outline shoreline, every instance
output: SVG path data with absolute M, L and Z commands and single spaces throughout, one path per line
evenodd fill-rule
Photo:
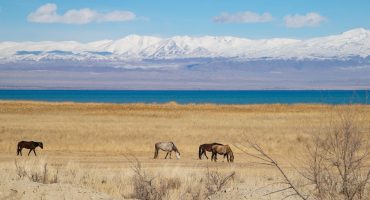
M 240 107 L 261 106 L 370 106 L 370 101 L 368 104 L 360 103 L 347 104 L 347 103 L 340 104 L 322 103 L 261 103 L 239 104 L 225 104 L 219 103 L 221 104 L 215 103 L 179 103 L 175 101 L 164 102 L 156 103 L 148 103 L 142 102 L 128 103 L 124 102 L 120 103 L 108 102 L 89 102 L 67 101 L 53 101 L 31 100 L 4 100 L 0 99 L 0 104 L 4 103 L 7 104 L 12 103 L 16 103 L 27 104 L 25 103 L 34 104 L 52 104 L 56 105 L 59 104 L 70 105 L 74 104 L 79 105 L 100 105 L 131 106 L 156 106 L 160 107 L 162 106 L 166 107 L 167 106 L 174 106 L 183 107 L 194 106 L 192 107 L 201 106 L 224 107 Z

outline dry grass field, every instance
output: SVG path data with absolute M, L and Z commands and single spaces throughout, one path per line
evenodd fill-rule
M 19 199 L 83 199 L 138 198 L 138 180 L 154 178 L 156 189 L 167 199 L 201 199 L 209 196 L 214 199 L 281 199 L 280 193 L 269 196 L 262 196 L 272 189 L 268 185 L 279 180 L 280 174 L 272 168 L 251 163 L 251 159 L 234 146 L 246 143 L 247 138 L 255 140 L 289 172 L 295 177 L 291 164 L 299 167 L 301 154 L 304 147 L 314 134 L 318 134 L 323 126 L 327 125 L 336 113 L 349 109 L 361 116 L 363 127 L 370 127 L 370 106 L 362 105 L 343 106 L 320 105 L 189 105 L 179 105 L 175 103 L 161 104 L 106 104 L 84 103 L 55 103 L 12 101 L 0 101 L 0 173 L 3 178 L 0 181 L 0 197 Z M 235 163 L 229 164 L 219 156 L 219 162 L 213 163 L 209 160 L 198 160 L 198 145 L 211 142 L 218 142 L 231 145 L 235 156 Z M 181 159 L 164 160 L 165 153 L 160 152 L 158 160 L 153 160 L 154 144 L 159 141 L 174 141 L 181 153 Z M 16 147 L 19 140 L 43 141 L 44 149 L 36 149 L 38 156 L 26 156 L 28 150 L 23 150 L 23 157 L 16 157 Z M 218 181 L 235 172 L 226 185 L 220 186 L 220 191 L 214 193 L 207 185 L 218 186 Z M 135 172 L 138 166 L 133 157 L 138 159 L 142 167 L 140 173 Z M 275 184 L 273 189 L 279 188 Z M 145 175 L 138 176 L 141 172 Z

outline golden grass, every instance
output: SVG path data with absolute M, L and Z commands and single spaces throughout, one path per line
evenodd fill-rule
M 262 141 L 267 148 L 277 154 L 284 154 L 288 153 L 308 137 L 315 128 L 328 121 L 328 114 L 335 110 L 342 109 L 346 106 L 314 105 L 248 105 L 238 106 L 198 105 L 154 104 L 150 105 L 142 104 L 89 104 L 67 103 L 19 102 L 3 101 L 0 104 L 0 144 L 5 152 L 16 153 L 16 143 L 21 140 L 27 140 L 44 141 L 45 151 L 96 152 L 104 152 L 112 154 L 131 152 L 138 156 L 152 156 L 154 143 L 160 141 L 173 141 L 178 147 L 183 156 L 196 158 L 197 150 L 199 144 L 215 141 L 230 144 L 240 142 L 246 136 L 252 136 Z M 365 114 L 366 118 L 370 119 L 370 106 L 358 105 L 352 108 Z
M 299 151 L 306 143 L 312 134 L 318 133 L 321 127 L 330 122 L 330 116 L 341 110 L 350 109 L 362 115 L 364 120 L 364 125 L 369 125 L 370 117 L 370 105 L 339 106 L 306 104 L 290 105 L 214 105 L 210 104 L 194 105 L 179 105 L 175 103 L 163 104 L 107 104 L 85 103 L 56 103 L 13 101 L 0 101 L 0 146 L 3 153 L 0 154 L 0 162 L 12 165 L 15 159 L 17 142 L 21 140 L 29 140 L 40 141 L 44 142 L 44 150 L 36 149 L 37 153 L 41 156 L 46 156 L 50 167 L 60 168 L 60 175 L 62 182 L 80 185 L 118 197 L 130 195 L 133 187 L 128 183 L 132 173 L 129 169 L 129 165 L 123 156 L 128 154 L 137 156 L 143 163 L 144 167 L 151 170 L 153 174 L 160 173 L 170 177 L 179 177 L 184 185 L 171 197 L 177 197 L 195 180 L 188 177 L 199 177 L 207 167 L 227 172 L 236 170 L 238 179 L 237 183 L 246 184 L 255 187 L 264 185 L 277 180 L 278 174 L 269 169 L 248 164 L 249 158 L 233 146 L 231 146 L 235 154 L 235 163 L 230 165 L 223 162 L 221 156 L 216 164 L 209 161 L 199 161 L 197 157 L 199 145 L 203 143 L 218 142 L 231 145 L 244 142 L 247 137 L 256 139 L 271 154 L 276 158 L 294 162 L 290 159 L 300 155 Z M 153 160 L 154 144 L 159 141 L 174 141 L 181 153 L 181 160 Z M 160 152 L 159 157 L 163 158 L 165 154 Z M 23 155 L 29 153 L 24 149 Z

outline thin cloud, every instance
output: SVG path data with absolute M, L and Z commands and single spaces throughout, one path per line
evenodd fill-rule
M 297 14 L 293 15 L 288 15 L 284 17 L 284 20 L 286 27 L 292 28 L 311 27 L 315 27 L 321 25 L 321 23 L 325 22 L 327 19 L 319 14 L 314 12 L 310 12 L 305 15 L 301 15 Z
M 220 15 L 213 18 L 213 21 L 217 23 L 260 23 L 269 22 L 273 20 L 273 18 L 271 14 L 266 12 L 262 14 L 255 13 L 253 12 L 248 11 L 244 12 L 240 12 L 232 14 L 225 12 L 220 14 Z
M 57 12 L 57 5 L 49 3 L 41 6 L 36 11 L 32 12 L 28 15 L 28 21 L 38 23 L 53 23 L 76 24 L 85 24 L 93 22 L 114 22 L 129 21 L 133 20 L 137 17 L 133 12 L 127 11 L 114 11 L 106 13 L 100 13 L 96 11 L 89 8 L 77 9 L 72 9 L 65 12 L 64 14 L 60 15 Z

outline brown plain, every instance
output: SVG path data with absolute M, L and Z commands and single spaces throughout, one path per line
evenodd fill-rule
M 82 170 L 86 168 L 119 170 L 130 168 L 124 155 L 134 155 L 142 162 L 144 167 L 152 169 L 176 168 L 181 171 L 185 170 L 192 173 L 202 173 L 207 167 L 219 170 L 235 170 L 242 184 L 248 182 L 251 177 L 259 179 L 249 184 L 254 186 L 256 181 L 262 185 L 276 179 L 274 174 L 267 175 L 262 167 L 249 164 L 249 158 L 233 146 L 244 142 L 248 138 L 252 138 L 262 144 L 266 151 L 279 160 L 284 158 L 283 162 L 294 162 L 305 143 L 323 125 L 329 123 L 330 116 L 337 111 L 350 108 L 364 117 L 364 123 L 368 123 L 370 119 L 370 106 L 364 105 L 339 106 L 306 104 L 288 105 L 214 105 L 210 104 L 194 105 L 179 105 L 175 103 L 161 104 L 107 104 L 85 103 L 57 103 L 14 101 L 0 101 L 0 162 L 4 166 L 11 165 L 16 157 L 16 150 L 17 142 L 23 140 L 43 141 L 44 149 L 37 149 L 37 153 L 52 165 L 67 169 L 72 163 Z M 234 152 L 235 159 L 234 164 L 230 165 L 220 157 L 218 163 L 212 163 L 208 159 L 198 160 L 198 148 L 200 144 L 216 142 L 230 145 Z M 165 153 L 159 152 L 159 160 L 153 160 L 154 144 L 160 141 L 173 141 L 181 153 L 181 159 L 163 160 Z M 91 185 L 87 187 L 119 197 L 131 189 L 114 189 L 107 186 Z

